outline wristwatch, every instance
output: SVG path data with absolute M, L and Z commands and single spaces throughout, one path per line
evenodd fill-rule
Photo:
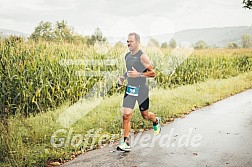
M 143 72 L 140 72 L 140 77 L 144 77 Z

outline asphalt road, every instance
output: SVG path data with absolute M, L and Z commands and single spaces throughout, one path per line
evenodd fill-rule
M 105 146 L 104 148 L 88 152 L 65 164 L 64 167 L 92 166 L 117 167 L 121 166 L 132 167 L 154 167 L 152 166 L 161 167 L 175 166 L 182 167 L 186 166 L 215 167 L 229 167 L 233 166 L 252 167 L 252 89 L 251 89 L 216 103 L 212 105 L 198 110 L 191 113 L 181 120 L 181 118 L 177 119 L 172 123 L 164 125 L 161 133 L 158 137 L 154 137 L 152 130 L 144 132 L 133 137 L 131 141 L 132 151 L 127 153 L 115 151 L 116 143 L 111 146 Z

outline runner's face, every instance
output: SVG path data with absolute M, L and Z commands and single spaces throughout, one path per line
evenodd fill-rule
M 139 47 L 139 42 L 136 40 L 134 35 L 129 35 L 131 36 L 128 36 L 127 44 L 130 51 L 136 51 Z

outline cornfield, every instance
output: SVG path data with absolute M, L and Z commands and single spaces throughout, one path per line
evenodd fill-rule
M 73 103 L 84 97 L 112 95 L 113 93 L 123 91 L 116 88 L 116 78 L 123 73 L 125 69 L 124 58 L 127 48 L 121 47 L 108 47 L 106 52 L 98 52 L 96 47 L 91 48 L 84 46 L 77 46 L 69 44 L 60 44 L 39 42 L 37 43 L 29 41 L 19 40 L 4 39 L 0 41 L 0 67 L 1 71 L 0 78 L 1 95 L 0 100 L 0 114 L 4 114 L 11 115 L 19 113 L 26 116 L 51 109 L 56 108 L 66 101 L 70 101 Z M 252 52 L 248 49 L 229 49 L 231 50 L 224 49 L 194 50 L 190 56 L 182 60 L 172 54 L 172 51 L 168 49 L 157 52 L 146 49 L 147 54 L 149 55 L 153 63 L 157 73 L 156 78 L 148 83 L 155 82 L 156 87 L 172 88 L 181 85 L 191 84 L 204 81 L 210 78 L 227 78 L 251 70 L 251 64 Z M 90 93 L 91 91 L 96 93 Z

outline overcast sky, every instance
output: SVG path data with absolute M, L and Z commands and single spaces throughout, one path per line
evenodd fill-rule
M 68 25 L 74 28 L 77 33 L 84 35 L 89 35 L 93 33 L 95 28 L 99 27 L 106 36 L 127 36 L 128 32 L 136 31 L 145 36 L 168 33 L 186 29 L 196 28 L 219 27 L 252 25 L 252 10 L 247 10 L 242 7 L 242 0 L 157 0 L 88 0 L 33 0 L 0 0 L 0 28 L 14 30 L 30 34 L 41 20 L 55 23 L 57 21 L 66 20 Z

